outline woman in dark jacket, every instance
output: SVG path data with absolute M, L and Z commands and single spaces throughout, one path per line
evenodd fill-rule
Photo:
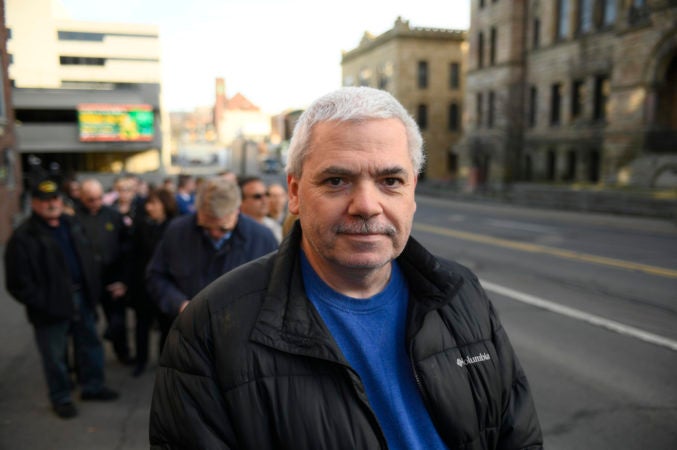
M 145 203 L 145 210 L 148 215 L 143 215 L 143 219 L 137 222 L 133 240 L 134 244 L 134 250 L 132 283 L 133 303 L 136 314 L 135 342 L 136 346 L 136 362 L 132 375 L 139 376 L 144 372 L 148 359 L 149 336 L 151 327 L 156 318 L 159 323 L 161 331 L 160 352 L 163 346 L 166 336 L 172 321 L 170 317 L 161 313 L 155 304 L 149 297 L 145 287 L 145 272 L 146 266 L 171 219 L 177 215 L 178 211 L 174 195 L 166 189 L 157 189 L 150 192 Z

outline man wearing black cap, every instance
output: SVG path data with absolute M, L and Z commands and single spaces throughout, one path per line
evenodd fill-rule
M 81 388 L 81 399 L 105 401 L 116 399 L 119 394 L 104 385 L 104 352 L 95 327 L 95 305 L 98 300 L 100 281 L 90 243 L 76 220 L 63 213 L 63 201 L 55 180 L 45 179 L 35 185 L 31 193 L 32 215 L 16 229 L 7 244 L 5 255 L 6 286 L 11 295 L 26 307 L 28 318 L 34 328 L 34 332 L 47 382 L 50 400 L 56 414 L 64 419 L 78 415 L 71 396 L 71 381 L 67 363 L 68 335 L 73 335 L 78 380 Z

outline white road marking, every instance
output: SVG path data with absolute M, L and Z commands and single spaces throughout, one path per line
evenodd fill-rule
M 481 279 L 481 283 L 485 290 L 491 292 L 502 295 L 521 302 L 572 318 L 586 322 L 593 325 L 608 329 L 621 334 L 633 337 L 646 342 L 665 347 L 677 352 L 677 341 L 608 319 L 576 309 L 562 305 L 528 294 L 490 282 Z

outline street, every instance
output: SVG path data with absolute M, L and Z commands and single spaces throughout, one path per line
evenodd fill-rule
M 485 203 L 455 202 L 418 196 L 413 236 L 440 257 L 453 259 L 471 268 L 479 277 L 497 309 L 530 380 L 548 449 L 565 450 L 577 448 L 603 450 L 673 449 L 677 440 L 677 227 L 669 221 L 519 208 Z M 151 369 L 140 378 L 131 378 L 129 368 L 118 365 L 107 346 L 107 383 L 122 393 L 121 399 L 112 403 L 84 403 L 75 398 L 81 415 L 70 421 L 59 420 L 51 411 L 32 334 L 21 306 L 5 293 L 2 279 L 0 319 L 0 449 L 147 449 L 147 425 L 156 356 L 151 354 Z
M 673 449 L 677 440 L 677 283 L 677 228 L 670 222 L 602 215 L 584 214 L 436 200 L 419 197 L 413 235 L 440 256 L 461 262 L 476 272 L 496 306 L 530 380 L 548 449 Z

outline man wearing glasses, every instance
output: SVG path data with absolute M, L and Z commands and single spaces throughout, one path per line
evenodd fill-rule
M 271 230 L 279 243 L 282 238 L 282 228 L 280 224 L 268 216 L 269 210 L 269 194 L 263 180 L 257 177 L 253 176 L 244 178 L 239 183 L 242 194 L 242 202 L 241 209 L 242 213 L 250 217 Z
M 176 316 L 186 307 L 193 296 L 209 283 L 232 269 L 277 249 L 278 242 L 269 229 L 240 213 L 241 195 L 238 186 L 232 182 L 219 177 L 215 177 L 207 180 L 201 185 L 196 198 L 196 212 L 178 217 L 170 223 L 151 260 L 148 265 L 146 275 L 148 293 L 164 313 Z

